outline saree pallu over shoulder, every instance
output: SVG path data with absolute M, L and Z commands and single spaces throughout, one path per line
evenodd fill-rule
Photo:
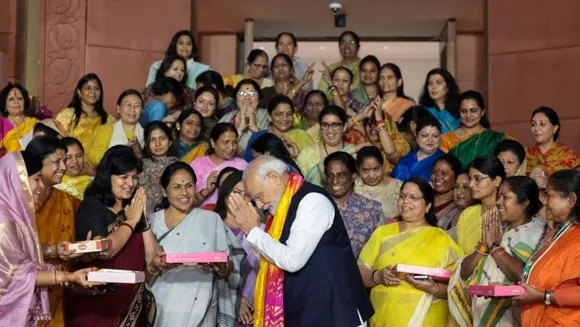
M 540 290 L 556 290 L 556 294 L 561 286 L 567 282 L 574 281 L 575 287 L 580 277 L 580 251 L 577 250 L 580 238 L 580 224 L 576 223 L 553 242 L 543 247 L 536 255 L 537 259 L 533 262 L 529 276 L 525 282 L 529 285 L 533 285 Z M 548 306 L 541 302 L 529 305 L 522 305 L 522 326 L 530 327 L 565 326 L 580 326 L 580 310 L 576 307 L 570 307 L 554 305 Z
M 449 154 L 456 156 L 460 161 L 464 167 L 468 167 L 474 159 L 481 156 L 492 155 L 496 145 L 506 138 L 506 134 L 488 130 L 484 131 L 484 132 L 474 135 L 454 146 L 449 150 Z
M 37 272 L 43 270 L 54 270 L 54 267 L 45 264 L 43 259 L 34 219 L 34 205 L 25 164 L 19 152 L 6 154 L 0 161 L 0 182 L 3 188 L 0 194 L 0 313 L 0 326 L 23 326 L 30 327 L 35 326 L 38 320 L 50 320 L 50 315 L 47 288 L 36 288 Z
M 454 263 L 462 254 L 456 243 L 441 229 L 434 227 L 421 227 L 400 233 L 398 223 L 380 226 L 373 234 L 361 252 L 358 262 L 359 266 L 364 266 L 372 270 L 381 269 L 388 265 L 405 264 L 437 268 L 453 269 Z M 382 285 L 375 286 L 371 291 L 371 300 L 376 312 L 369 322 L 371 326 L 445 326 L 447 322 L 448 309 L 445 301 L 419 290 L 402 280 L 400 285 L 393 287 L 389 287 Z
M 546 153 L 542 153 L 537 145 L 526 148 L 526 162 L 527 160 L 526 174 L 529 175 L 534 168 L 540 168 L 549 176 L 557 171 L 565 169 L 572 169 L 579 165 L 580 165 L 580 159 L 575 152 L 560 142 L 557 142 L 555 146 Z
M 75 215 L 80 205 L 79 199 L 65 192 L 58 189 L 53 189 L 49 197 L 36 212 L 36 222 L 40 243 L 44 245 L 56 245 L 63 241 L 72 242 L 76 242 L 75 225 Z M 65 320 L 64 313 L 66 309 L 65 293 L 63 288 L 51 288 L 49 291 L 49 296 L 52 319 L 47 326 L 52 327 L 65 326 Z M 65 271 L 69 271 L 71 267 L 70 262 L 56 259 L 46 261 L 55 266 L 57 270 Z
M 449 302 L 450 312 L 456 323 L 463 327 L 468 326 L 521 326 L 519 307 L 512 305 L 512 301 L 508 298 L 498 298 L 468 297 L 467 288 L 472 285 L 487 285 L 491 283 L 499 283 L 505 285 L 516 284 L 507 278 L 492 256 L 487 256 L 480 260 L 470 277 L 465 281 L 460 279 L 459 267 L 455 272 L 449 285 Z M 547 233 L 548 229 L 546 222 L 543 218 L 535 217 L 531 222 L 508 231 L 504 235 L 500 245 L 506 250 L 507 254 L 525 264 Z
M 0 139 L 0 148 L 2 148 L 7 152 L 15 152 L 24 150 L 25 146 L 29 143 L 32 138 L 32 131 L 34 127 L 39 121 L 35 118 L 26 117 L 24 122 L 8 131 L 2 139 Z

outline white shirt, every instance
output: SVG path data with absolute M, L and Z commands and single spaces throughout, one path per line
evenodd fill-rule
M 248 234 L 246 240 L 259 254 L 263 256 L 269 261 L 275 264 L 284 271 L 295 272 L 303 268 L 315 250 L 323 235 L 333 224 L 335 213 L 334 207 L 330 200 L 320 193 L 308 193 L 300 202 L 297 210 L 296 217 L 290 229 L 290 233 L 285 245 L 273 239 L 269 234 L 257 227 L 252 229 Z M 361 326 L 366 326 L 366 321 L 364 324 L 361 318 Z

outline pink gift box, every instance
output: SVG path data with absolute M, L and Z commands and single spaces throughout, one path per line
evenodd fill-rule
M 88 273 L 88 282 L 109 283 L 132 284 L 136 284 L 141 283 L 145 281 L 145 276 L 144 272 L 140 271 L 119 270 L 115 269 L 103 269 Z
M 468 287 L 468 295 L 473 296 L 479 296 L 502 297 L 506 297 L 519 296 L 525 293 L 525 289 L 521 286 L 517 285 L 473 285 Z
M 208 252 L 206 253 L 168 253 L 163 256 L 162 260 L 167 263 L 221 263 L 229 261 L 225 252 Z
M 395 273 L 402 273 L 414 275 L 425 275 L 442 279 L 448 280 L 451 276 L 452 272 L 449 270 L 445 269 L 417 266 L 401 264 L 397 264 L 394 268 Z
M 75 250 L 75 253 L 85 253 L 100 252 L 105 251 L 112 248 L 112 239 L 105 239 L 101 240 L 83 241 L 74 243 L 66 244 L 64 249 L 67 251 Z

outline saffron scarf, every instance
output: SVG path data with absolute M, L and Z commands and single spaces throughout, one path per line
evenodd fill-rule
M 260 260 L 260 266 L 258 275 L 256 280 L 254 306 L 254 327 L 284 327 L 284 321 L 283 291 L 284 275 L 284 271 L 263 257 Z M 274 216 L 269 215 L 265 230 L 276 242 L 280 239 L 292 198 L 303 184 L 303 179 L 300 174 L 295 173 L 291 173 L 285 190 L 279 205 Z

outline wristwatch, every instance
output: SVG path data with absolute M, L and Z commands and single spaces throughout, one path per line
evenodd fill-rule
M 552 292 L 550 291 L 545 291 L 544 296 L 544 302 L 546 306 L 549 306 L 553 303 L 551 302 Z

